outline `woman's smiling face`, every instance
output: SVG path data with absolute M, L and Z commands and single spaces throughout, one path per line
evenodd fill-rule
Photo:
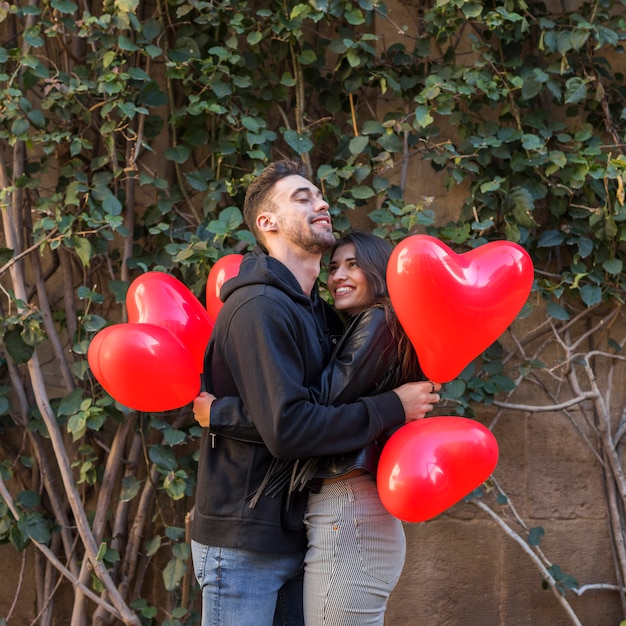
M 333 298 L 336 308 L 350 315 L 355 315 L 370 307 L 374 301 L 372 289 L 365 275 L 358 265 L 354 244 L 348 243 L 337 248 L 334 252 L 329 265 L 327 287 Z

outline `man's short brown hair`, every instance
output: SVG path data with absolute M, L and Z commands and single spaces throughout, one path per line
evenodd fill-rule
M 296 175 L 308 178 L 305 168 L 302 162 L 298 160 L 283 159 L 269 164 L 251 184 L 246 193 L 243 209 L 244 221 L 258 242 L 263 243 L 263 236 L 256 225 L 256 219 L 260 212 L 264 210 L 273 211 L 271 193 L 276 183 L 281 179 L 289 176 Z

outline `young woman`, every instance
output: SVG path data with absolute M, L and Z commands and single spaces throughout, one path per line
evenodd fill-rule
M 318 459 L 316 475 L 323 479 L 319 492 L 310 494 L 305 520 L 308 544 L 305 562 L 304 591 L 304 612 L 306 626 L 383 624 L 387 600 L 401 573 L 405 558 L 405 538 L 401 521 L 389 514 L 380 502 L 375 480 L 377 463 L 384 440 L 378 440 L 361 450 L 346 454 Z M 385 278 L 387 263 L 393 247 L 384 240 L 366 233 L 355 232 L 345 236 L 335 245 L 329 266 L 327 287 L 334 300 L 335 308 L 349 316 L 349 324 L 336 349 L 322 381 L 320 397 L 327 404 L 338 404 L 391 389 L 402 383 L 423 378 L 413 349 L 395 316 L 388 295 Z
M 290 480 L 294 489 L 300 489 L 306 484 L 311 488 L 305 520 L 308 544 L 304 573 L 304 613 L 306 626 L 359 626 L 367 624 L 383 625 L 387 601 L 401 574 L 405 557 L 405 538 L 401 521 L 389 514 L 380 502 L 375 481 L 377 464 L 385 436 L 363 448 L 342 454 L 277 465 L 254 497 L 274 492 L 276 486 Z M 320 403 L 336 405 L 353 402 L 358 398 L 388 391 L 406 382 L 423 379 L 414 350 L 395 316 L 386 287 L 386 267 L 393 247 L 384 240 L 368 233 L 354 232 L 339 239 L 333 248 L 329 265 L 327 287 L 334 300 L 335 308 L 348 316 L 347 328 L 337 344 L 317 389 L 310 390 Z M 208 426 L 212 395 L 203 393 L 194 403 L 194 414 L 200 424 Z M 440 385 L 428 382 L 427 387 L 436 403 Z

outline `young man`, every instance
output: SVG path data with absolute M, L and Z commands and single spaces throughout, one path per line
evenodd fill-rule
M 217 396 L 238 396 L 264 443 L 246 436 L 247 428 L 235 422 L 217 435 L 206 428 L 201 443 L 196 503 L 192 534 L 192 550 L 196 575 L 202 588 L 203 626 L 296 625 L 303 624 L 301 577 L 306 538 L 303 520 L 308 494 L 304 492 L 289 493 L 289 484 L 280 493 L 268 495 L 261 484 L 277 460 L 341 453 L 362 447 L 385 430 L 424 416 L 438 397 L 424 390 L 431 384 L 411 383 L 389 392 L 337 407 L 318 405 L 309 394 L 331 354 L 333 334 L 342 332 L 334 313 L 318 295 L 316 287 L 322 255 L 335 241 L 327 205 L 318 188 L 307 179 L 300 163 L 282 160 L 270 165 L 249 188 L 243 207 L 246 223 L 262 247 L 244 257 L 238 276 L 225 284 L 221 292 L 224 302 L 210 339 L 205 362 L 205 388 Z

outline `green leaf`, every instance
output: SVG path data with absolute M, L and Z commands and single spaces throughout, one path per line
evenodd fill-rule
M 61 402 L 60 402 L 56 412 L 57 416 L 69 416 L 81 411 L 81 405 L 85 396 L 85 392 L 81 388 L 77 388 L 62 398 Z
M 359 135 L 352 138 L 349 143 L 349 147 L 350 153 L 354 156 L 361 154 L 365 150 L 369 143 L 368 137 L 363 135 Z
M 584 80 L 578 77 L 572 77 L 566 81 L 565 98 L 565 103 L 572 104 L 582 102 L 586 96 L 586 84 Z
M 13 545 L 18 551 L 22 551 L 28 545 L 29 537 L 27 534 L 24 534 L 18 524 L 15 524 L 10 527 L 9 536 L 10 540 Z
M 289 72 L 284 72 L 281 77 L 280 82 L 280 84 L 286 87 L 293 87 L 296 85 L 296 81 L 292 74 Z
M 102 542 L 99 547 L 98 551 L 96 555 L 96 560 L 102 561 L 103 558 L 106 553 L 107 549 L 107 544 L 106 542 Z
M 622 348 L 620 344 L 614 339 L 613 338 L 609 338 L 608 337 L 607 342 L 611 348 L 615 350 L 617 353 L 621 353 L 623 349 Z
M 482 4 L 475 2 L 464 2 L 461 6 L 463 14 L 467 19 L 476 19 L 480 17 L 482 13 L 483 9 Z
M 587 257 L 593 252 L 594 248 L 594 243 L 591 239 L 584 237 L 580 237 L 576 240 L 576 244 L 580 257 L 584 259 Z
M 147 606 L 141 609 L 141 616 L 147 620 L 148 620 L 151 624 L 158 613 L 158 610 L 156 606 Z
M 415 110 L 415 124 L 418 129 L 425 128 L 429 126 L 435 121 L 431 114 L 430 108 L 424 105 L 418 105 Z
M 545 83 L 534 78 L 531 78 L 524 80 L 521 93 L 523 99 L 530 100 L 536 97 L 540 93 L 543 88 Z
M 564 234 L 556 230 L 549 230 L 542 232 L 537 243 L 538 247 L 546 247 L 559 246 L 564 242 L 565 238 Z
M 147 541 L 144 544 L 146 556 L 151 557 L 149 556 L 154 556 L 159 549 L 162 542 L 161 537 L 162 536 L 158 535 Z
M 563 572 L 559 566 L 553 563 L 548 569 L 549 572 L 558 584 L 557 586 L 563 594 L 566 589 L 575 589 L 578 585 L 577 581 L 570 575 L 565 572 Z
M 198 171 L 188 172 L 184 174 L 185 178 L 191 187 L 196 191 L 203 192 L 208 189 L 208 183 L 207 170 L 196 170 Z
M 185 163 L 189 158 L 191 154 L 190 150 L 187 146 L 181 145 L 176 146 L 167 148 L 164 153 L 166 159 L 176 162 L 180 164 Z
M 33 509 L 39 506 L 40 502 L 40 498 L 37 493 L 29 490 L 23 490 L 17 495 L 16 500 L 17 504 L 23 509 Z
M 4 344 L 7 351 L 12 360 L 17 364 L 25 363 L 30 360 L 34 352 L 34 347 L 27 344 L 22 337 L 21 328 L 15 328 L 6 332 L 4 336 Z
M 51 538 L 49 525 L 40 513 L 28 513 L 21 516 L 17 524 L 21 533 L 24 538 L 30 538 L 37 542 L 45 545 L 49 544 Z
M 263 39 L 263 35 L 262 32 L 258 31 L 253 31 L 249 33 L 247 37 L 247 41 L 249 45 L 253 46 L 257 44 Z
M 115 0 L 115 4 L 117 9 L 122 12 L 130 12 L 135 13 L 139 5 L 139 0 Z
M 99 331 L 107 325 L 107 321 L 102 317 L 98 315 L 92 314 L 87 314 L 83 319 L 83 328 L 85 331 L 94 333 Z
M 168 526 L 165 531 L 166 536 L 173 541 L 177 542 L 182 540 L 185 536 L 185 529 L 180 527 Z
M 180 582 L 187 571 L 187 563 L 179 559 L 175 558 L 170 560 L 163 570 L 163 579 L 166 590 L 171 592 L 176 590 Z
M 298 154 L 304 154 L 308 153 L 313 149 L 314 145 L 310 138 L 304 135 L 299 135 L 296 131 L 290 130 L 286 130 L 283 136 L 287 144 Z
M 70 417 L 67 423 L 67 428 L 68 432 L 72 434 L 72 438 L 74 442 L 80 440 L 85 434 L 87 430 L 87 421 L 85 413 L 77 413 Z
M 172 450 L 167 447 L 159 445 L 154 445 L 149 448 L 149 459 L 159 467 L 169 471 L 175 470 L 178 465 L 176 458 Z
M 182 543 L 177 543 L 172 546 L 172 552 L 173 556 L 179 559 L 183 560 L 187 560 L 190 556 L 190 548 L 189 544 L 185 542 L 180 542 Z
M 110 291 L 114 294 L 116 303 L 121 303 L 125 302 L 125 298 L 130 284 L 126 281 L 116 280 L 111 280 L 108 284 Z
M 238 228 L 242 225 L 243 221 L 243 215 L 240 209 L 236 206 L 229 206 L 219 213 L 219 219 L 220 221 L 226 224 L 226 228 L 228 232 L 231 232 Z
M 141 488 L 141 483 L 136 477 L 132 476 L 125 476 L 122 480 L 120 496 L 120 501 L 125 502 L 131 501 L 139 492 Z
M 535 546 L 539 546 L 543 537 L 545 533 L 544 529 L 541 527 L 534 527 L 529 530 L 527 541 L 530 545 Z
M 310 65 L 316 62 L 318 57 L 314 50 L 310 49 L 306 49 L 300 54 L 298 58 L 302 65 Z
M 570 315 L 563 307 L 552 301 L 547 304 L 546 309 L 549 316 L 555 319 L 559 320 L 566 321 L 570 319 Z
M 52 7 L 61 13 L 70 14 L 74 14 L 78 10 L 78 6 L 70 0 L 52 0 L 51 5 Z
M 602 301 L 602 289 L 597 286 L 589 284 L 585 284 L 579 289 L 581 298 L 588 308 Z
M 2 395 L 1 397 L 0 395 L 0 416 L 5 415 L 7 415 L 10 411 L 12 407 L 10 400 L 6 396 Z
M 611 275 L 618 276 L 622 273 L 623 269 L 623 261 L 620 259 L 614 258 L 606 261 L 602 264 L 603 269 Z
M 537 226 L 537 224 L 531 212 L 534 210 L 534 201 L 531 194 L 527 189 L 520 187 L 515 187 L 510 191 L 509 198 L 514 202 L 513 215 L 517 223 L 523 227 L 530 228 Z
M 351 188 L 350 191 L 353 197 L 357 199 L 364 200 L 371 198 L 375 195 L 374 191 L 370 187 L 363 185 L 358 185 Z
M 167 427 L 164 432 L 164 438 L 166 442 L 169 446 L 175 446 L 184 443 L 186 439 L 186 435 L 183 431 L 169 427 Z
M 455 379 L 449 382 L 444 385 L 442 392 L 442 397 L 447 398 L 454 399 L 458 399 L 462 397 L 465 392 L 466 388 L 466 384 L 463 380 L 459 379 Z
M 187 483 L 186 477 L 182 471 L 177 472 L 169 472 L 164 480 L 164 486 L 170 498 L 174 500 L 181 500 L 186 495 Z
M 19 137 L 26 134 L 30 127 L 30 121 L 26 118 L 18 118 L 12 122 L 11 127 L 11 134 Z
M 401 152 L 402 148 L 402 141 L 398 135 L 392 132 L 387 132 L 379 138 L 378 142 L 383 149 L 391 153 Z
M 590 35 L 590 30 L 586 29 L 579 28 L 575 28 L 572 32 L 570 41 L 571 41 L 572 48 L 578 51 L 583 47 L 588 40 Z
M 14 250 L 6 247 L 0 246 L 0 265 L 3 265 L 7 263 L 12 259 L 14 254 Z
M 91 244 L 89 240 L 83 237 L 78 237 L 73 239 L 73 247 L 77 255 L 85 267 L 89 267 L 92 253 L 92 249 Z
M 111 193 L 105 197 L 102 203 L 103 209 L 108 213 L 112 215 L 120 215 L 122 211 L 122 205 L 116 196 Z
M 560 53 L 564 56 L 571 48 L 571 35 L 570 31 L 565 30 L 561 30 L 558 34 L 557 43 L 557 48 Z

